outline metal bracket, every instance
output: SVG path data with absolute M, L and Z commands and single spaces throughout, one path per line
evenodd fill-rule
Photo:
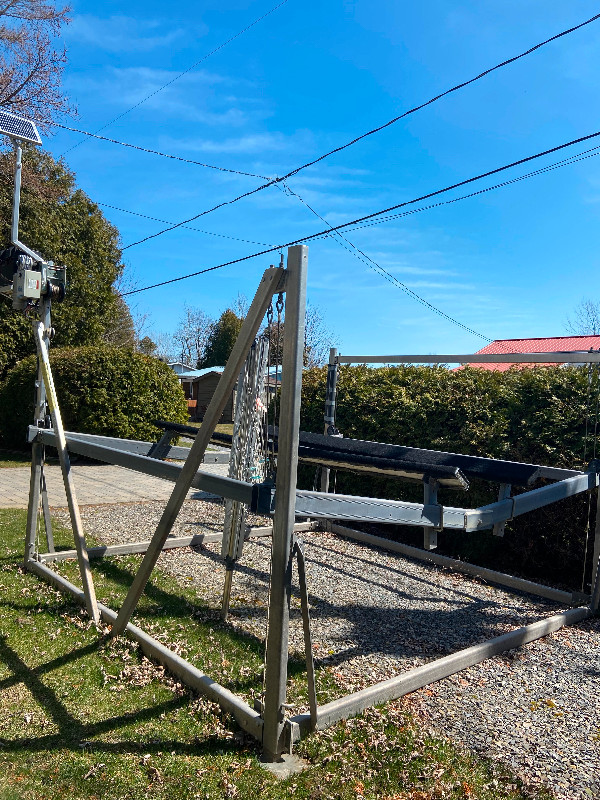
M 152 445 L 152 446 L 146 456 L 163 460 L 169 451 L 172 440 L 178 436 L 177 432 L 170 430 L 166 430 L 163 434 L 159 441 Z
M 432 550 L 437 548 L 438 542 L 437 533 L 443 529 L 443 507 L 437 503 L 437 499 L 438 481 L 426 475 L 423 477 L 424 493 L 424 505 L 437 505 L 440 509 L 440 524 L 433 529 L 424 526 L 424 550 Z
M 293 744 L 301 739 L 301 732 L 299 724 L 288 718 L 284 721 L 283 736 L 283 740 L 284 752 L 291 755 L 293 751 Z
M 506 483 L 502 483 L 499 488 L 498 501 L 510 499 L 512 489 L 511 484 Z M 504 537 L 506 521 L 502 521 L 494 524 L 492 531 L 494 536 Z
M 305 653 L 310 714 L 311 730 L 316 730 L 317 720 L 317 704 L 314 663 L 310 622 L 309 605 L 306 575 L 306 568 L 304 548 L 304 544 L 299 537 L 294 536 L 292 554 L 296 556 L 298 572 L 304 635 Z
M 572 598 L 572 602 L 575 606 L 584 605 L 589 603 L 591 599 L 591 594 L 582 593 L 577 591 L 573 591 L 571 596 Z
M 272 515 L 275 510 L 275 487 L 272 481 L 266 481 L 252 486 L 252 499 L 250 508 L 252 512 L 265 515 Z

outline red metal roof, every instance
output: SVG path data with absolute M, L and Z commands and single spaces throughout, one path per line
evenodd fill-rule
M 600 349 L 600 335 L 585 335 L 579 336 L 543 337 L 537 338 L 496 340 L 477 352 L 481 354 L 520 353 L 566 352 L 588 351 L 592 349 L 596 350 Z M 520 368 L 538 366 L 550 366 L 550 364 L 504 363 L 490 364 L 469 364 L 473 367 L 504 372 L 514 366 Z

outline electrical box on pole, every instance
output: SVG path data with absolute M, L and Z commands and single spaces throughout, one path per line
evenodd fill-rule
M 19 220 L 22 162 L 22 150 L 21 143 L 25 141 L 37 145 L 41 144 L 41 139 L 35 125 L 31 120 L 0 110 L 0 134 L 4 134 L 14 142 L 16 154 L 11 235 L 11 245 L 0 252 L 0 294 L 12 298 L 13 308 L 23 311 L 44 299 L 61 301 L 65 297 L 66 287 L 66 267 L 54 265 L 51 261 L 47 261 L 19 240 Z

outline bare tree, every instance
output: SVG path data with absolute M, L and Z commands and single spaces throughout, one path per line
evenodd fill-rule
M 195 368 L 204 356 L 206 347 L 213 325 L 213 321 L 204 311 L 184 305 L 183 315 L 173 336 L 177 358 Z
M 150 337 L 155 347 L 152 353 L 155 357 L 167 363 L 177 360 L 179 356 L 177 355 L 176 348 L 177 347 L 172 335 L 162 332 L 158 332 L 152 331 Z
M 583 298 L 575 308 L 572 317 L 567 317 L 565 321 L 565 327 L 568 332 L 574 335 L 600 335 L 600 302 L 594 301 L 588 298 Z
M 235 313 L 237 317 L 243 320 L 247 315 L 249 308 L 250 304 L 248 298 L 242 293 L 238 292 L 237 298 L 231 306 L 231 310 Z
M 335 335 L 327 326 L 324 319 L 322 310 L 309 302 L 306 307 L 305 330 L 305 339 L 304 358 L 305 366 L 310 367 L 320 366 L 328 361 L 330 348 L 335 344 Z
M 319 367 L 328 361 L 330 348 L 335 345 L 335 336 L 325 323 L 321 309 L 308 303 L 306 308 L 304 353 L 303 358 L 305 367 Z M 276 361 L 281 363 L 283 352 L 283 345 L 285 326 L 284 316 L 278 332 L 276 318 L 269 332 L 271 356 L 272 364 Z
M 0 0 L 0 106 L 12 112 L 25 114 L 38 120 L 45 129 L 58 114 L 70 111 L 69 105 L 61 86 L 62 73 L 66 59 L 66 49 L 55 48 L 54 42 L 64 24 L 68 23 L 69 7 L 58 7 L 52 2 L 41 0 Z

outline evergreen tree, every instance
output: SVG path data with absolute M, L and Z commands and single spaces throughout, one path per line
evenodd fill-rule
M 24 147 L 20 222 L 19 227 L 20 240 L 43 257 L 67 266 L 67 292 L 65 302 L 53 304 L 53 325 L 57 333 L 52 346 L 73 346 L 97 344 L 103 342 L 132 346 L 133 325 L 127 305 L 113 286 L 123 271 L 118 230 L 106 220 L 99 209 L 75 183 L 75 177 L 62 162 L 54 160 L 51 155 L 32 146 Z M 21 312 L 13 311 L 9 302 L 0 301 L 0 377 L 19 360 L 35 350 L 30 323 Z M 0 153 L 0 250 L 10 244 L 14 152 Z
M 204 356 L 198 363 L 198 368 L 203 368 L 215 366 L 224 366 L 228 360 L 236 340 L 242 327 L 243 319 L 237 316 L 235 312 L 230 309 L 226 309 L 218 320 L 212 325 L 205 351 Z

